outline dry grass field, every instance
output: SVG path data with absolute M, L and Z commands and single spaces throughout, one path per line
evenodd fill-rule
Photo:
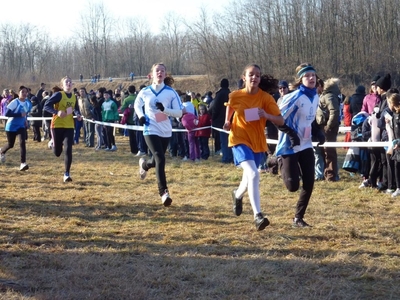
M 317 182 L 305 220 L 314 226 L 306 229 L 292 228 L 291 222 L 298 193 L 289 193 L 278 176 L 261 174 L 261 205 L 272 224 L 260 233 L 255 230 L 250 205 L 245 195 L 243 214 L 239 217 L 233 216 L 230 191 L 238 185 L 243 172 L 232 165 L 222 165 L 218 155 L 197 164 L 167 159 L 166 173 L 173 202 L 171 207 L 163 207 L 157 193 L 154 171 L 152 169 L 144 181 L 138 180 L 138 158 L 128 152 L 128 137 L 116 136 L 118 152 L 95 151 L 80 144 L 73 147 L 72 183 L 62 183 L 63 157 L 57 158 L 47 148 L 47 143 L 33 143 L 31 131 L 27 145 L 29 171 L 19 172 L 19 146 L 8 151 L 6 164 L 0 164 L 0 299 L 353 299 L 400 299 L 400 221 L 400 200 L 370 189 L 359 190 L 360 178 L 341 171 L 341 182 Z M 0 146 L 7 140 L 1 127 Z

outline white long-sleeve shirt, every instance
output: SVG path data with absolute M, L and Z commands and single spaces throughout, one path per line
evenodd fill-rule
M 145 115 L 146 121 L 143 133 L 145 135 L 157 135 L 161 137 L 170 137 L 172 134 L 172 129 L 171 122 L 168 116 L 175 117 L 181 117 L 183 107 L 179 96 L 173 88 L 163 83 L 159 85 L 153 84 L 142 89 L 137 96 L 134 105 L 135 111 L 139 119 Z M 157 101 L 158 102 L 162 103 L 164 107 L 164 111 L 162 113 L 156 106 Z M 145 112 L 144 114 L 142 109 L 144 105 Z

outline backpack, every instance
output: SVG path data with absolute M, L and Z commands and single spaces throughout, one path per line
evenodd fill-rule
M 131 114 L 132 113 L 132 109 L 128 106 L 124 111 L 120 123 L 121 124 L 123 125 L 128 123 L 129 117 Z
M 352 120 L 351 133 L 351 140 L 354 141 L 363 141 L 362 132 L 362 128 L 364 121 L 368 118 L 368 114 L 364 112 L 360 112 L 354 116 Z

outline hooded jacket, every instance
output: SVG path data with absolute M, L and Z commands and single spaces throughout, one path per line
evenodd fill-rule
M 326 126 L 326 130 L 338 128 L 340 120 L 339 121 L 340 115 L 340 103 L 339 96 L 341 93 L 338 84 L 339 79 L 335 78 L 329 78 L 324 84 L 324 89 L 320 97 L 320 103 L 319 105 L 321 108 L 329 113 L 329 115 Z
M 363 104 L 363 102 L 365 95 L 365 87 L 363 86 L 358 86 L 356 90 L 355 94 L 352 95 L 350 99 L 350 108 L 351 116 L 353 117 L 358 113 L 360 112 Z
M 86 94 L 85 97 L 78 97 L 78 104 L 80 112 L 83 117 L 88 119 L 92 119 L 93 117 L 91 112 L 92 106 L 90 103 L 88 94 L 87 96 Z

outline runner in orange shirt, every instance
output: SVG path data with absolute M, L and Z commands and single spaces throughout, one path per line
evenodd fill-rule
M 260 206 L 260 199 L 258 166 L 263 155 L 267 150 L 267 145 L 264 130 L 267 119 L 279 126 L 284 125 L 284 120 L 276 103 L 271 95 L 261 90 L 259 86 L 261 79 L 261 70 L 259 66 L 252 64 L 245 67 L 242 77 L 245 84 L 245 88 L 232 92 L 229 96 L 229 101 L 227 105 L 226 115 L 224 127 L 225 130 L 230 130 L 229 139 L 229 146 L 232 147 L 235 165 L 240 165 L 243 170 L 242 180 L 238 188 L 232 191 L 234 213 L 238 216 L 242 213 L 242 202 L 244 194 L 247 190 L 252 208 L 254 213 L 255 225 L 257 230 L 262 230 L 269 225 L 269 220 L 263 216 Z

